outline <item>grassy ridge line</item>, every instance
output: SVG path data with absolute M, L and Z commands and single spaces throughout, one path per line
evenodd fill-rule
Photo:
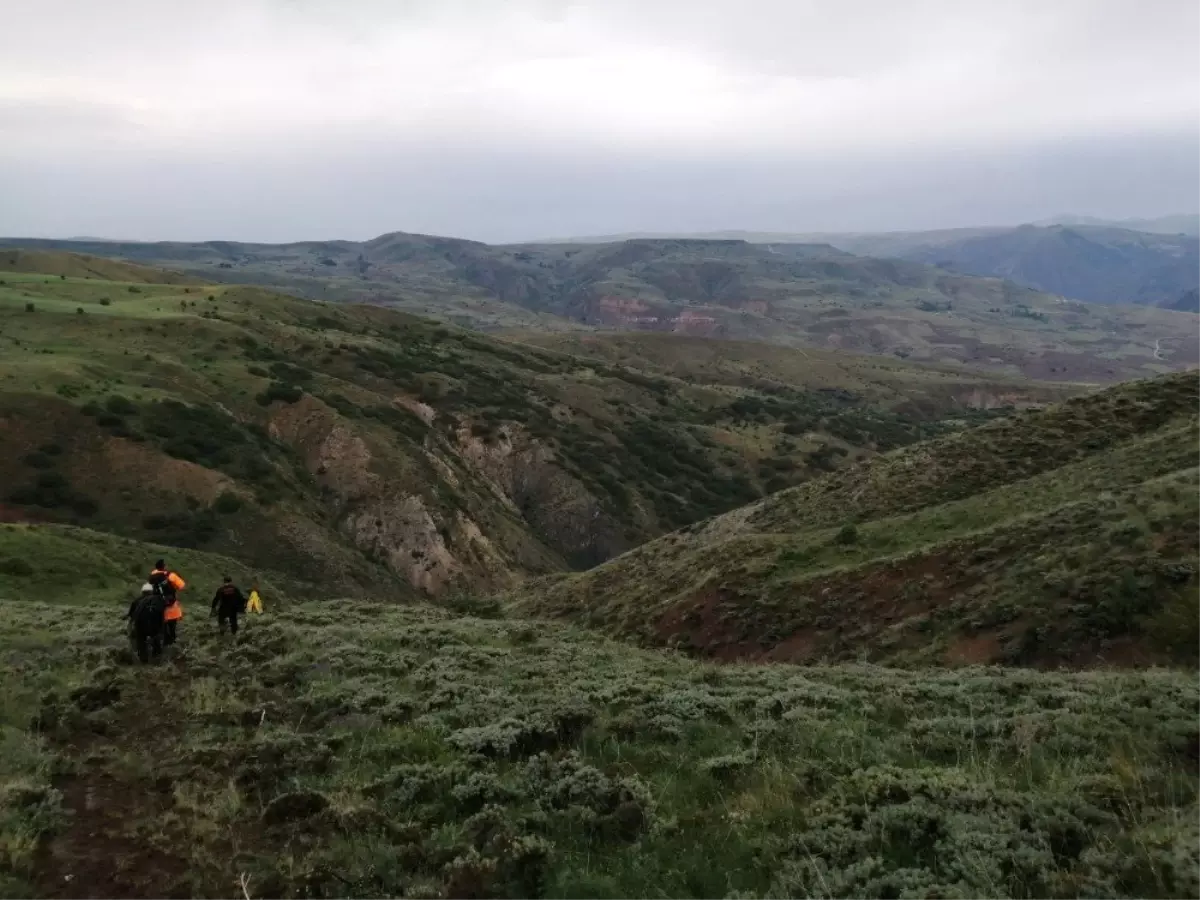
M 432 609 L 343 602 L 298 605 L 249 623 L 243 644 L 233 649 L 205 629 L 189 634 L 188 656 L 170 667 L 171 712 L 149 731 L 139 724 L 160 680 L 112 663 L 122 652 L 103 609 L 80 608 L 70 621 L 45 604 L 0 602 L 3 714 L 1 836 L 5 892 L 25 896 L 70 895 L 64 875 L 117 896 L 229 896 L 244 882 L 251 896 L 890 896 L 1192 896 L 1198 886 L 1195 679 L 1173 672 L 1050 674 L 1022 670 L 898 671 L 869 667 L 707 666 L 672 655 L 645 653 L 557 624 L 451 618 Z M 96 854 L 89 829 L 104 828 L 106 853 Z
M 210 599 L 226 573 L 247 590 L 251 582 L 257 580 L 263 593 L 279 601 L 311 592 L 313 587 L 270 569 L 258 570 L 233 557 L 128 539 L 113 534 L 73 526 L 46 524 L 1 524 L 0 529 L 0 599 L 110 607 L 118 617 L 138 591 L 157 559 L 163 558 L 189 582 L 183 598 L 187 612 L 206 616 Z
M 1177 418 L 1195 417 L 1200 394 L 1200 382 L 1195 371 L 1135 382 L 1068 400 L 1048 409 L 1022 412 L 972 430 L 908 448 L 773 496 L 749 507 L 747 525 L 756 530 L 790 529 L 797 520 L 826 522 L 864 520 L 969 496 L 1001 484 L 1034 476 L 1163 426 Z
M 505 598 L 518 614 L 562 616 L 654 644 L 668 643 L 723 658 L 853 659 L 859 656 L 903 664 L 984 660 L 1043 664 L 1195 660 L 1195 579 L 1198 449 L 1195 376 L 1180 375 L 1118 388 L 895 452 L 649 543 L 586 573 L 534 580 Z
M 171 271 L 85 254 L 29 250 L 0 249 L 0 274 L 29 275 L 49 275 L 67 279 L 99 280 L 122 283 L 145 284 L 202 285 L 207 283 L 198 278 Z

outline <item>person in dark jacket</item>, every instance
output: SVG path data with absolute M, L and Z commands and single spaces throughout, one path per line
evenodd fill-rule
M 162 598 L 149 583 L 142 585 L 141 594 L 132 601 L 126 615 L 129 622 L 129 634 L 134 651 L 140 662 L 147 663 L 152 657 L 156 659 L 162 656 L 164 623 L 163 618 L 164 606 Z
M 225 633 L 227 620 L 232 634 L 236 636 L 238 629 L 238 616 L 245 611 L 247 600 L 238 587 L 234 585 L 231 576 L 225 575 L 223 584 L 216 592 L 212 601 L 211 614 L 215 614 L 218 618 L 219 627 L 222 634 Z

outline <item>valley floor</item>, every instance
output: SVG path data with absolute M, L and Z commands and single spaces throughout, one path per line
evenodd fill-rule
M 569 626 L 524 620 L 464 618 L 425 606 L 382 606 L 344 600 L 271 609 L 248 622 L 236 646 L 195 610 L 184 626 L 182 654 L 152 668 L 129 664 L 119 607 L 2 600 L 0 615 L 0 896 L 121 897 L 225 896 L 554 896 L 1195 897 L 1200 889 L 1197 816 L 1198 688 L 1194 671 L 1050 673 L 1019 669 L 895 670 L 852 664 L 825 667 L 708 665 L 666 653 L 636 650 Z

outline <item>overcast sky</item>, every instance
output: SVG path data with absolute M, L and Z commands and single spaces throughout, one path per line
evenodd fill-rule
M 879 230 L 1015 223 L 1067 212 L 1116 218 L 1196 211 L 1200 202 L 1200 3 L 1190 0 L 542 0 L 0 0 L 0 234 L 196 240 L 362 239 L 398 229 L 498 241 L 637 230 Z

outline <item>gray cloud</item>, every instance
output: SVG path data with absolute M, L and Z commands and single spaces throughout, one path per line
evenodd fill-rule
M 148 0 L 46 0 L 5 13 L 14 40 L 0 59 L 0 233 L 95 233 L 137 237 L 280 239 L 364 235 L 391 229 L 421 230 L 497 239 L 622 230 L 907 228 L 1027 220 L 1068 210 L 1101 215 L 1132 215 L 1196 209 L 1199 99 L 1195 88 L 1200 7 L 1190 0 L 1011 0 L 998 4 L 927 0 L 892 3 L 857 0 L 606 0 L 602 3 L 360 0 L 211 0 L 204 4 L 165 4 Z

